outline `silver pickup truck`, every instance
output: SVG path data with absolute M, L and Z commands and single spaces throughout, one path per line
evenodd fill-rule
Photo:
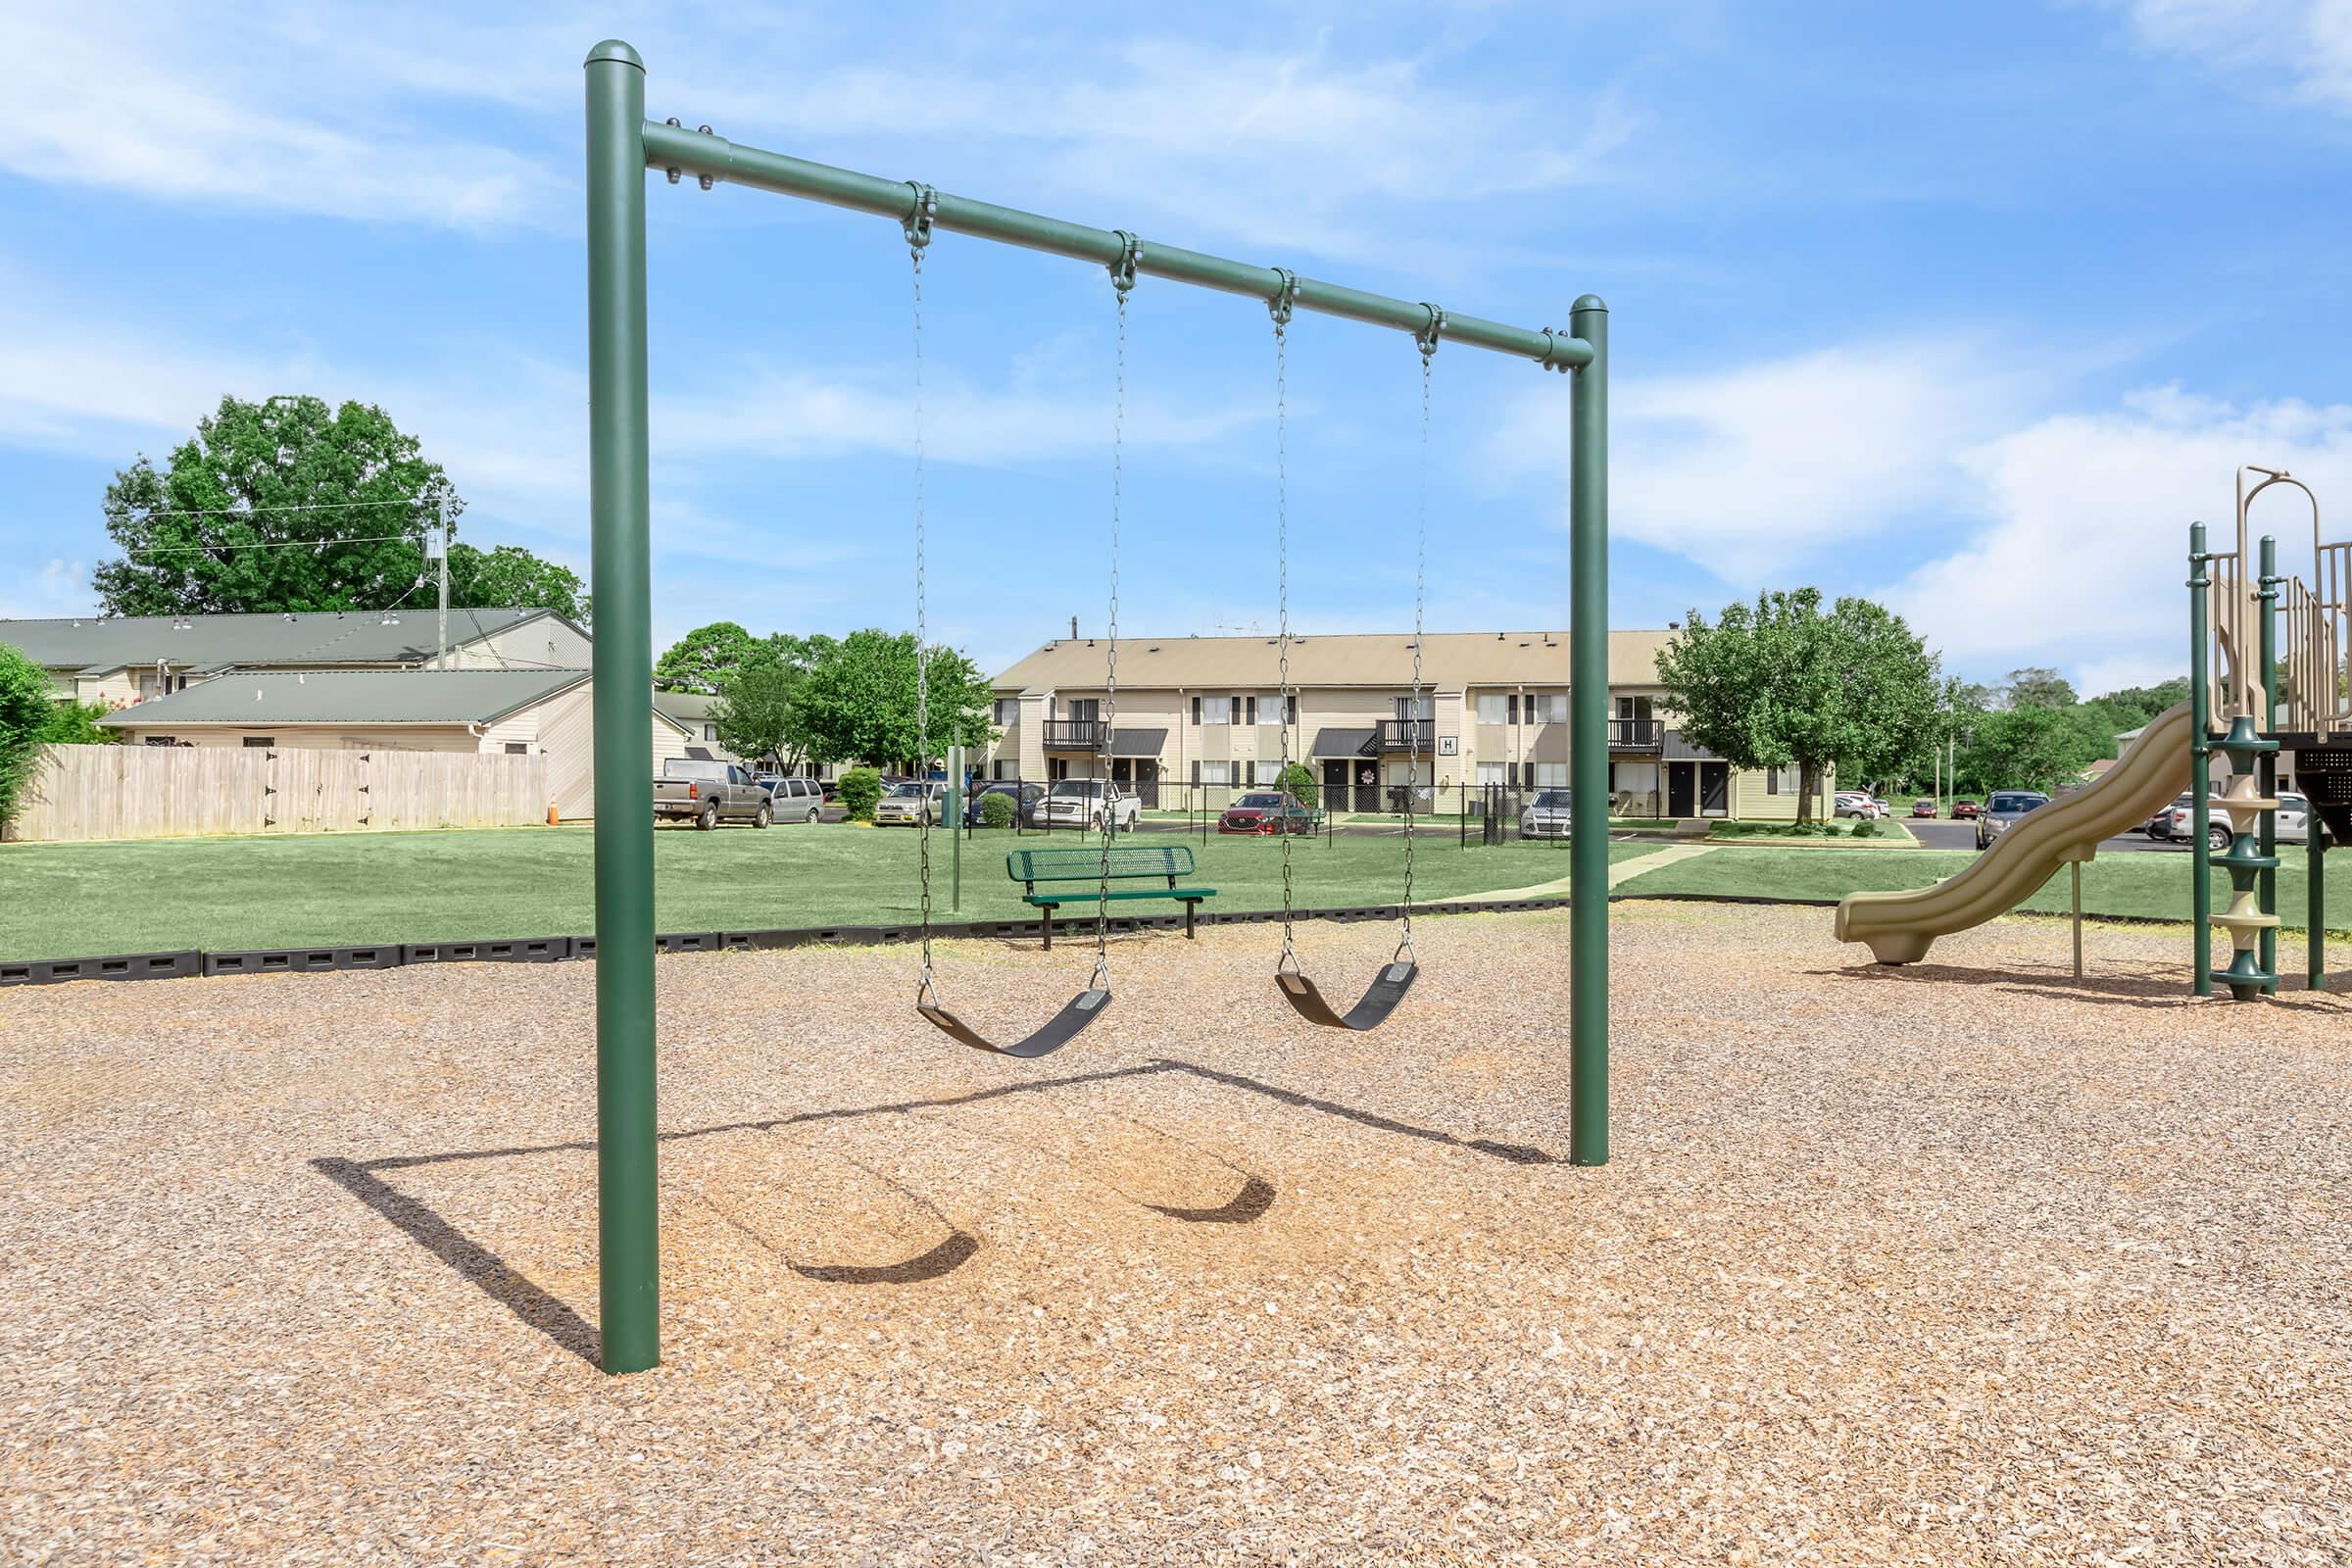
M 771 794 L 739 765 L 723 762 L 673 759 L 666 761 L 655 781 L 654 809 L 656 820 L 691 819 L 700 830 L 715 829 L 722 820 L 747 821 L 759 829 L 768 826 L 773 814 Z

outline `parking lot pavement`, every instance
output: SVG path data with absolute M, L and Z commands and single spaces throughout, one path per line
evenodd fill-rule
M 1975 847 L 1975 827 L 1974 822 L 1901 818 L 1902 822 L 1924 846 L 1935 849 L 1974 851 Z M 2159 843 L 2135 831 L 2104 840 L 2099 844 L 2099 852 L 2146 852 L 2186 853 L 2187 846 Z

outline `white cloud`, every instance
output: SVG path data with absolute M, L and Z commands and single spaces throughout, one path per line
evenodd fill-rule
M 1974 480 L 1958 460 L 1969 445 L 2014 425 L 2037 395 L 2026 375 L 2001 368 L 1986 345 L 1958 338 L 1845 345 L 1716 372 L 1628 379 L 1612 389 L 1611 532 L 1688 557 L 1742 589 L 1785 576 L 1790 564 L 1836 545 L 1880 534 L 1892 523 L 1930 509 L 1945 511 L 1974 492 Z M 1539 453 L 1563 475 L 1568 467 L 1563 397 L 1522 400 L 1492 439 L 1490 452 L 1508 466 Z
M 2317 407 L 2289 400 L 2238 408 L 2165 387 L 2132 395 L 2114 413 L 2056 415 L 1978 446 L 1963 461 L 1984 493 L 1986 521 L 1962 548 L 1917 568 L 1885 592 L 1888 601 L 1961 667 L 2001 669 L 2032 662 L 2070 662 L 2085 684 L 2184 667 L 2186 655 L 2185 551 L 2188 522 L 2207 520 L 2216 550 L 2234 548 L 2232 472 L 2243 462 L 2292 469 L 2323 497 L 2352 497 L 2352 405 Z M 2250 532 L 2278 537 L 2282 571 L 2310 575 L 2310 514 L 2298 495 L 2258 501 Z
M 87 5 L 11 15 L 11 41 L 17 58 L 31 64 L 0 98 L 0 165 L 25 176 L 120 189 L 172 201 L 466 227 L 549 220 L 566 209 L 562 184 L 532 161 L 493 142 L 449 136 L 434 118 L 399 112 L 387 101 L 392 79 L 324 69 L 318 50 L 270 26 L 268 19 L 178 13 L 167 6 L 123 9 Z M 385 24 L 382 14 L 352 15 L 350 28 L 370 33 Z
M 2341 0 L 2103 0 L 2124 13 L 2136 39 L 2146 48 L 2183 57 L 2222 70 L 2245 83 L 2250 92 L 2284 90 L 2290 98 L 2352 114 L 2352 7 Z
M 51 558 L 33 574 L 17 578 L 5 593 L 0 593 L 0 618 L 42 618 L 94 612 L 96 603 L 89 587 L 89 564 L 83 561 Z

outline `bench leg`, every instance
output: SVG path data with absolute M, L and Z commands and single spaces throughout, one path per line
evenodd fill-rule
M 1054 906 L 1045 906 L 1042 910 L 1044 939 L 1043 944 L 1044 951 L 1051 951 L 1054 913 Z
M 1198 906 L 1198 901 L 1187 900 L 1185 904 L 1185 915 L 1186 921 L 1185 932 L 1188 940 L 1194 939 L 1196 933 L 1195 916 Z

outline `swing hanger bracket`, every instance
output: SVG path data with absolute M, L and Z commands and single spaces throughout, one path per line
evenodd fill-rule
M 1267 304 L 1274 325 L 1286 328 L 1293 318 L 1300 285 L 1296 272 L 1288 269 L 1276 267 L 1272 270 L 1279 280 L 1276 294 Z
M 1133 288 L 1143 254 L 1143 242 L 1139 236 L 1123 229 L 1112 231 L 1121 243 L 1121 253 L 1117 260 L 1109 264 L 1107 269 L 1115 287 L 1122 295 Z
M 1426 325 L 1414 335 L 1422 356 L 1426 359 L 1432 357 L 1437 350 L 1446 325 L 1446 315 L 1442 308 L 1423 301 L 1421 308 L 1429 314 Z
M 927 247 L 931 240 L 938 204 L 936 190 L 928 184 L 910 180 L 906 182 L 914 195 L 909 212 L 901 221 L 908 249 L 918 252 Z

